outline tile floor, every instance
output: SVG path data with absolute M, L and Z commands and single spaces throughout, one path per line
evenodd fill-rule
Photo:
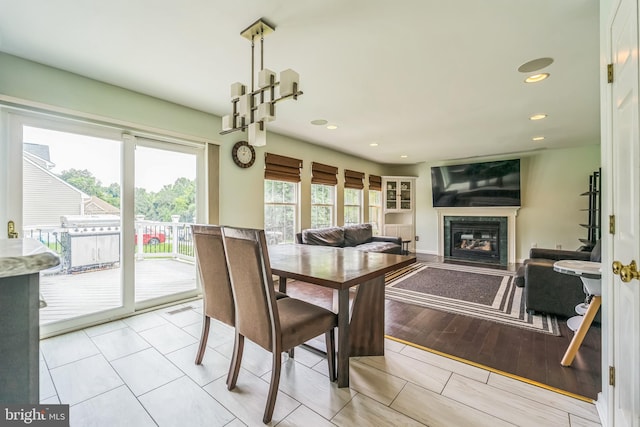
M 234 332 L 227 326 L 213 321 L 203 366 L 195 366 L 194 361 L 201 328 L 202 300 L 139 315 L 47 339 L 41 341 L 41 403 L 70 403 L 71 426 L 178 426 L 182 427 L 262 425 L 262 418 L 270 376 L 270 354 L 246 341 L 241 374 L 235 391 L 227 391 L 225 383 Z M 280 389 L 271 425 L 284 426 L 447 426 L 560 426 L 583 427 L 600 426 L 599 419 L 594 405 L 387 339 L 385 356 L 353 358 L 351 362 L 350 389 L 341 389 L 328 381 L 326 360 L 314 352 L 300 347 L 296 349 L 295 360 L 283 355 Z

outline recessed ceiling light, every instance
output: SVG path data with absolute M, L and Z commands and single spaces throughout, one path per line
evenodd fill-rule
M 530 116 L 529 120 L 540 120 L 545 118 L 548 116 L 545 114 L 537 114 Z
M 312 120 L 310 123 L 313 125 L 325 125 L 329 122 L 327 120 L 321 119 L 315 119 L 317 120 Z
M 409 156 L 407 155 L 402 155 L 399 157 L 403 158 L 407 158 Z
M 523 81 L 526 83 L 534 83 L 542 81 L 549 77 L 551 75 L 548 73 L 538 73 L 540 74 L 535 74 L 528 77 Z
M 540 141 L 545 139 L 545 137 L 543 136 L 535 136 L 537 137 L 533 137 L 532 140 L 535 141 Z
M 519 72 L 526 73 L 534 72 L 542 69 L 548 66 L 554 62 L 553 58 L 540 58 L 529 61 L 521 65 L 518 69 Z
M 330 130 L 334 130 L 338 128 L 338 126 L 336 125 L 331 124 L 333 125 L 327 125 L 326 128 Z
M 380 144 L 376 143 L 370 143 L 369 145 L 372 147 L 376 147 Z

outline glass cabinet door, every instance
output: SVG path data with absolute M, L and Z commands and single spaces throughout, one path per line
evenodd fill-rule
M 412 181 L 400 181 L 400 210 L 411 210 L 412 208 L 411 192 L 412 188 L 411 189 Z
M 397 192 L 398 181 L 388 181 L 386 184 L 386 210 L 394 210 L 398 209 Z

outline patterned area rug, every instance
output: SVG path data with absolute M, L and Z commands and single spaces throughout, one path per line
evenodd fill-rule
M 531 315 L 526 312 L 524 302 L 524 289 L 516 286 L 514 282 L 515 272 L 461 265 L 438 263 L 416 263 L 404 268 L 388 273 L 385 277 L 386 288 L 385 297 L 391 300 L 412 304 L 434 309 L 493 321 L 557 336 L 560 335 L 557 319 L 552 315 Z

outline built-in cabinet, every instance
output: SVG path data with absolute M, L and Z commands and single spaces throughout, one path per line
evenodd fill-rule
M 410 241 L 407 248 L 412 251 L 415 250 L 415 177 L 393 176 L 382 176 L 383 202 L 383 234 L 387 236 L 395 236 L 400 237 L 405 241 Z

